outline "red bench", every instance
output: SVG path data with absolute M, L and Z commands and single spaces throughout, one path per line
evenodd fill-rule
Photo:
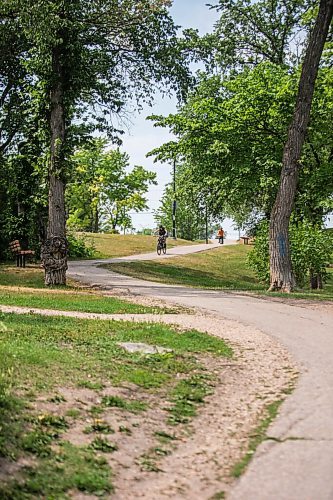
M 11 251 L 16 257 L 16 259 L 17 267 L 21 267 L 25 268 L 26 261 L 26 257 L 28 257 L 33 255 L 36 253 L 32 250 L 23 250 L 19 241 L 20 240 L 15 240 L 9 243 L 9 247 Z

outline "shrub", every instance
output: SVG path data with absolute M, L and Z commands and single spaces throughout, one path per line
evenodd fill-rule
M 320 276 L 320 280 L 325 281 L 326 275 L 326 267 L 332 257 L 333 233 L 319 226 L 314 226 L 306 222 L 296 224 L 290 224 L 290 240 L 292 265 L 297 285 L 301 287 L 305 286 L 314 276 Z M 262 283 L 269 284 L 269 224 L 266 219 L 260 225 L 256 235 L 254 249 L 250 254 L 248 260 L 248 264 L 254 271 L 257 277 Z
M 69 247 L 68 252 L 68 257 L 72 257 L 91 258 L 95 256 L 96 250 L 93 243 L 87 240 L 87 238 L 81 235 L 79 236 L 72 233 L 68 233 L 67 238 Z

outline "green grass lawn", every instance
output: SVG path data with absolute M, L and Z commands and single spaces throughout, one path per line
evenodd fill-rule
M 113 297 L 104 296 L 94 293 L 75 292 L 67 293 L 58 293 L 29 291 L 21 290 L 22 291 L 4 290 L 0 287 L 0 305 L 17 306 L 67 311 L 74 311 L 92 313 L 115 314 L 120 314 L 131 313 L 135 314 L 150 313 L 176 312 L 176 308 L 165 308 L 144 306 L 130 303 L 130 302 Z
M 147 253 L 156 250 L 156 237 L 152 236 L 136 235 L 121 235 L 111 234 L 89 233 L 78 233 L 85 237 L 87 241 L 92 243 L 98 254 L 103 258 L 113 258 L 143 253 Z M 171 247 L 181 245 L 192 245 L 198 243 L 181 239 L 175 240 L 168 238 L 168 246 Z
M 30 265 L 25 268 L 18 268 L 13 265 L 0 264 L 0 286 L 5 286 L 37 288 L 45 288 L 44 279 L 44 271 L 37 265 Z
M 231 245 L 204 252 L 176 257 L 169 259 L 161 259 L 149 261 L 126 262 L 103 265 L 111 270 L 119 272 L 140 278 L 166 283 L 175 284 L 206 288 L 224 288 L 234 290 L 261 290 L 262 286 L 257 281 L 253 272 L 246 267 L 246 260 L 249 247 L 242 245 Z
M 83 291 L 78 286 L 73 283 L 67 287 L 61 287 L 60 290 L 50 289 L 40 289 L 44 287 L 43 278 L 43 272 L 38 266 L 21 269 L 11 266 L 0 265 L 0 304 L 4 305 L 70 311 L 77 311 L 91 313 L 119 314 L 126 313 L 173 313 L 177 312 L 176 308 L 164 308 L 143 306 L 135 304 L 129 302 L 115 297 L 105 296 L 98 292 L 92 291 Z
M 152 281 L 174 284 L 179 284 L 194 287 L 231 290 L 250 291 L 261 294 L 266 294 L 266 288 L 257 281 L 253 272 L 247 267 L 247 256 L 252 247 L 244 245 L 231 245 L 209 251 L 167 259 L 162 258 L 155 261 L 145 261 L 114 263 L 103 266 L 113 271 Z M 274 293 L 269 296 L 304 299 L 333 300 L 333 270 L 329 268 L 329 279 L 323 290 L 313 291 L 307 290 L 295 292 L 289 295 Z
M 0 456 L 2 471 L 13 471 L 2 477 L 0 488 L 0 498 L 16 499 L 51 498 L 64 498 L 80 492 L 88 495 L 105 496 L 113 491 L 111 463 L 111 454 L 125 446 L 124 454 L 128 453 L 128 442 L 141 437 L 141 423 L 150 408 L 164 412 L 165 418 L 162 428 L 151 427 L 151 435 L 156 441 L 156 448 L 139 457 L 145 470 L 157 470 L 158 457 L 172 452 L 167 443 L 177 439 L 176 430 L 181 429 L 195 416 L 197 408 L 204 403 L 206 395 L 214 390 L 214 374 L 202 366 L 202 357 L 208 360 L 232 357 L 232 351 L 222 340 L 194 331 L 178 332 L 164 325 L 44 317 L 32 315 L 1 314 L 0 319 L 0 429 Z M 150 355 L 139 353 L 130 354 L 117 344 L 125 341 L 150 343 L 173 349 L 166 354 Z M 117 428 L 109 422 L 117 411 Z M 118 394 L 120 390 L 125 391 L 126 397 Z M 135 455 L 135 443 L 131 449 Z M 133 392 L 128 392 L 129 383 Z

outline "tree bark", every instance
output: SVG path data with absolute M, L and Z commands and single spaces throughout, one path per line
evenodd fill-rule
M 63 160 L 64 156 L 63 152 L 65 137 L 65 120 L 63 80 L 64 82 L 63 68 L 61 61 L 61 46 L 56 46 L 52 52 L 53 81 L 50 92 L 50 100 L 51 106 L 49 123 L 51 136 L 49 179 L 49 193 L 48 200 L 49 204 L 48 217 L 47 238 L 42 249 L 42 260 L 45 271 L 45 285 L 66 285 L 67 255 L 66 225 L 63 171 Z
M 98 207 L 96 207 L 94 214 L 94 222 L 93 231 L 94 233 L 98 233 L 99 231 L 99 214 Z
M 321 273 L 317 273 L 311 270 L 310 271 L 310 288 L 313 289 L 322 289 L 323 287 L 323 278 Z
M 298 179 L 299 163 L 309 121 L 312 101 L 320 60 L 332 18 L 333 10 L 333 0 L 321 0 L 315 25 L 310 37 L 303 64 L 293 117 L 289 128 L 287 140 L 284 148 L 280 181 L 280 185 L 272 212 L 270 226 L 270 291 L 279 290 L 290 293 L 296 285 L 292 269 L 289 236 L 289 224 L 297 189 Z

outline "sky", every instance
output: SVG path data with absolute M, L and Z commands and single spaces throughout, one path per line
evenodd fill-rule
M 175 98 L 163 98 L 157 93 L 155 101 L 152 107 L 146 106 L 140 114 L 136 114 L 131 117 L 132 124 L 127 134 L 122 137 L 123 141 L 122 149 L 129 154 L 131 165 L 142 165 L 148 170 L 156 172 L 158 185 L 150 188 L 148 195 L 149 208 L 147 212 L 132 215 L 133 225 L 137 230 L 147 227 L 155 227 L 153 210 L 158 208 L 166 184 L 171 181 L 171 166 L 166 164 L 154 163 L 152 158 L 146 158 L 146 154 L 150 151 L 171 139 L 171 136 L 166 129 L 159 128 L 155 128 L 152 122 L 146 120 L 146 117 L 152 114 L 163 115 L 167 115 L 176 111 L 177 102 Z M 199 30 L 200 34 L 211 32 L 218 17 L 217 11 L 206 6 L 207 0 L 174 0 L 170 12 L 176 24 L 184 28 L 195 28 Z M 228 220 L 224 220 L 222 225 L 227 231 L 229 236 L 232 236 L 233 231 L 232 222 Z

